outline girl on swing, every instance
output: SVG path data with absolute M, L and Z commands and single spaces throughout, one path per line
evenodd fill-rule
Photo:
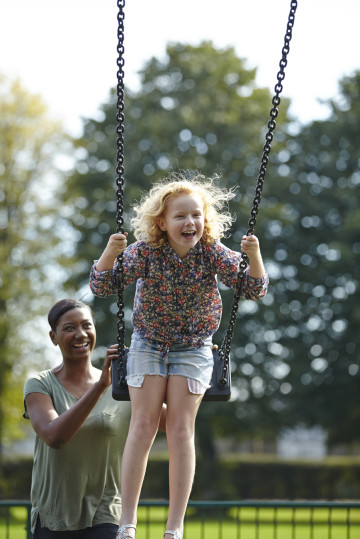
M 183 522 L 195 472 L 195 454 L 194 433 L 195 419 L 203 396 L 209 385 L 213 368 L 212 337 L 220 324 L 222 305 L 217 283 L 217 278 L 227 286 L 235 288 L 242 254 L 229 249 L 219 241 L 231 226 L 232 218 L 226 208 L 227 201 L 234 197 L 234 192 L 217 187 L 213 180 L 198 174 L 190 180 L 183 173 L 173 173 L 165 180 L 157 183 L 135 208 L 135 217 L 131 220 L 137 242 L 127 246 L 126 234 L 112 234 L 100 258 L 91 268 L 90 287 L 95 295 L 104 297 L 117 292 L 117 256 L 123 252 L 124 287 L 136 280 L 136 288 L 132 318 L 133 332 L 129 349 L 127 379 L 131 402 L 131 420 L 121 468 L 122 514 L 117 539 L 134 538 L 136 532 L 137 508 L 149 453 L 157 431 L 163 402 L 167 402 L 166 432 L 169 452 L 169 512 L 164 539 L 182 539 Z M 242 292 L 244 299 L 258 300 L 267 293 L 268 279 L 262 260 L 258 239 L 254 236 L 243 236 L 240 249 L 248 256 L 249 262 Z

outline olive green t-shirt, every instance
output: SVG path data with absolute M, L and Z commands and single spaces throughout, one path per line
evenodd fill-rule
M 31 492 L 32 512 L 32 532 L 39 514 L 41 526 L 57 531 L 78 530 L 99 524 L 110 523 L 118 524 L 121 516 L 120 475 L 122 453 L 128 430 L 131 403 L 115 401 L 112 397 L 111 385 L 99 400 L 77 433 L 60 449 L 52 449 L 36 435 L 35 442 Z M 36 392 L 49 395 L 53 402 L 56 411 L 60 415 L 73 406 L 78 400 L 65 389 L 51 370 L 45 370 L 27 380 L 24 389 L 24 399 L 28 394 Z M 29 418 L 25 403 L 25 418 Z

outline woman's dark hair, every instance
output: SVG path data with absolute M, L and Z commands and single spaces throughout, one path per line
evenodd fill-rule
M 48 314 L 48 321 L 50 326 L 53 331 L 57 331 L 56 330 L 57 325 L 62 315 L 71 310 L 75 308 L 86 308 L 90 311 L 92 318 L 93 316 L 92 310 L 89 305 L 86 304 L 81 301 L 72 299 L 63 299 L 54 304 L 50 310 Z

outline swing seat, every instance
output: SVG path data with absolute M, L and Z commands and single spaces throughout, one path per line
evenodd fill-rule
M 224 362 L 220 357 L 218 350 L 213 348 L 214 367 L 212 373 L 211 386 L 207 389 L 203 398 L 204 401 L 228 401 L 231 396 L 231 375 L 229 362 L 227 363 L 226 376 L 224 376 L 223 369 Z M 119 364 L 118 357 L 112 361 L 112 393 L 113 399 L 120 401 L 126 401 L 130 400 L 128 386 L 126 380 L 128 349 L 125 348 L 122 360 L 122 365 L 121 369 L 118 368 Z
M 280 69 L 277 75 L 277 82 L 270 112 L 270 119 L 267 124 L 268 130 L 265 136 L 265 141 L 251 213 L 247 235 L 253 235 L 259 207 L 264 180 L 276 123 L 280 101 L 280 94 L 283 89 L 282 83 L 285 76 L 285 71 L 297 6 L 297 0 L 291 0 L 291 4 L 280 63 Z M 117 129 L 117 177 L 116 181 L 117 191 L 117 212 L 116 216 L 117 232 L 124 233 L 123 226 L 124 222 L 123 213 L 124 173 L 124 72 L 123 68 L 124 62 L 123 56 L 124 48 L 124 16 L 123 9 L 125 2 L 119 0 L 118 5 L 119 9 L 118 18 L 118 64 L 119 68 L 117 74 L 117 118 L 118 122 Z M 224 353 L 220 354 L 213 348 L 214 366 L 212 375 L 211 386 L 205 393 L 203 400 L 208 401 L 227 401 L 231 397 L 230 348 L 240 297 L 240 292 L 245 273 L 246 262 L 247 256 L 243 255 L 244 264 L 240 263 L 239 279 L 238 286 L 234 296 L 229 325 L 225 339 Z M 113 360 L 112 369 L 112 391 L 114 400 L 130 400 L 126 379 L 127 350 L 125 348 L 122 360 L 122 366 L 118 369 L 119 359 Z M 118 336 L 125 331 L 123 307 L 123 290 L 119 285 L 118 296 Z M 122 260 L 120 255 L 118 258 L 121 276 L 122 268 Z
M 206 391 L 202 401 L 228 401 L 231 396 L 231 382 L 230 357 L 226 364 L 226 372 L 225 377 L 223 370 L 224 364 L 224 360 L 220 357 L 218 349 L 212 348 L 214 364 L 210 386 Z

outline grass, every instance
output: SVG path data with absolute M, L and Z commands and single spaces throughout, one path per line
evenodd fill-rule
M 240 539 L 360 539 L 360 509 L 351 509 L 349 513 L 345 508 L 334 508 L 330 510 L 325 508 L 296 508 L 296 510 L 289 508 L 230 508 L 224 513 L 215 508 L 206 510 L 205 514 L 200 512 L 198 508 L 188 507 L 184 539 Z M 139 507 L 137 539 L 152 539 L 156 537 L 161 538 L 164 531 L 167 513 L 167 507 L 145 507 Z M 26 539 L 26 522 L 27 512 L 25 508 L 19 507 L 11 507 L 8 515 L 4 508 L 0 508 L 0 539 Z M 349 529 L 347 525 L 348 519 L 351 525 Z
M 22 507 L 12 507 L 8 510 L 1 507 L 0 510 L 0 539 L 26 539 L 27 535 L 26 530 L 27 516 L 27 512 L 26 508 Z

